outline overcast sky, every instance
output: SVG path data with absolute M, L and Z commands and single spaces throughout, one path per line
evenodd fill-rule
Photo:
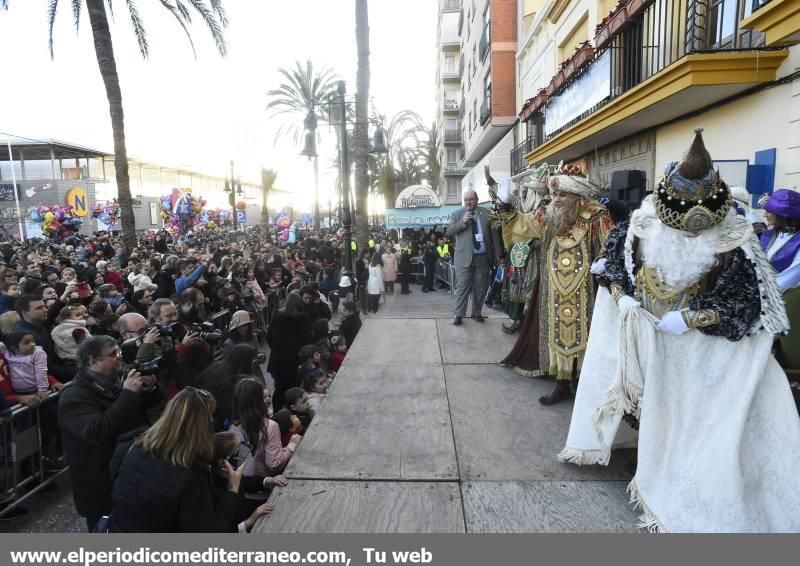
M 223 176 L 229 160 L 234 159 L 240 175 L 256 182 L 261 166 L 279 169 L 278 187 L 297 192 L 299 201 L 308 204 L 313 185 L 310 163 L 297 155 L 300 148 L 273 144 L 277 124 L 267 118 L 265 92 L 279 85 L 278 68 L 311 58 L 316 66 L 330 66 L 347 82 L 349 94 L 355 93 L 356 56 L 354 0 L 223 0 L 230 22 L 226 35 L 229 53 L 221 58 L 208 31 L 195 16 L 192 33 L 197 51 L 196 61 L 180 26 L 157 0 L 135 1 L 148 32 L 150 59 L 145 61 L 140 56 L 124 0 L 114 0 L 116 20 L 110 24 L 122 90 L 128 152 L 131 157 Z M 0 131 L 42 139 L 57 139 L 112 152 L 113 145 L 108 107 L 94 52 L 88 16 L 84 7 L 79 32 L 75 33 L 69 0 L 60 1 L 54 38 L 55 58 L 51 61 L 47 47 L 46 0 L 9 0 L 9 12 L 0 11 L 0 47 L 3 53 Z M 379 111 L 389 116 L 403 109 L 416 110 L 429 124 L 434 118 L 435 39 L 437 0 L 370 0 L 371 95 Z M 320 159 L 323 195 L 334 180 L 336 171 L 330 171 L 336 156 L 333 147 L 322 145 Z M 322 135 L 333 136 L 324 125 Z

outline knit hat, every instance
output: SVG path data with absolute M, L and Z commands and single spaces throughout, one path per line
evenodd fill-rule
M 764 206 L 766 211 L 779 216 L 796 219 L 800 219 L 800 195 L 797 191 L 786 189 L 777 189 L 770 197 Z
M 232 316 L 229 326 L 230 331 L 234 330 L 239 327 L 244 326 L 252 322 L 250 315 L 247 311 L 241 310 L 235 312 Z
M 101 270 L 107 266 L 108 262 L 109 261 L 101 260 L 96 262 L 96 269 Z
M 706 149 L 702 137 L 702 127 L 695 130 L 695 137 L 689 150 L 681 162 L 672 162 L 667 165 L 664 178 L 657 188 L 655 195 L 655 204 L 658 217 L 664 224 L 678 230 L 696 233 L 719 224 L 727 216 L 732 204 L 732 198 L 730 190 L 714 169 L 710 154 Z
M 352 286 L 351 279 L 347 276 L 343 276 L 340 281 L 339 286 L 340 288 L 344 288 Z

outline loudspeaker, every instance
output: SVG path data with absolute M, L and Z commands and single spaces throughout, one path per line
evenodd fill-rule
M 630 206 L 636 208 L 645 197 L 646 183 L 646 176 L 644 171 L 638 170 L 621 170 L 612 172 L 610 191 L 610 195 L 611 199 L 625 202 Z

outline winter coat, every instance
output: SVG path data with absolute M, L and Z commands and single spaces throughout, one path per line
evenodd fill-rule
M 121 293 L 123 293 L 125 288 L 122 282 L 121 274 L 117 271 L 107 271 L 104 275 L 104 279 L 106 283 L 113 284 L 117 290 Z
M 190 468 L 182 468 L 167 461 L 156 458 L 134 443 L 124 458 L 113 485 L 112 496 L 113 508 L 109 532 L 231 532 L 234 528 L 239 502 L 238 494 L 228 491 L 221 491 L 219 501 L 214 501 L 212 477 L 209 465 L 196 464 Z
M 299 363 L 298 354 L 301 347 L 311 343 L 311 318 L 306 314 L 294 316 L 282 311 L 278 311 L 268 328 L 267 335 L 267 341 L 270 347 L 270 356 L 267 369 L 276 380 L 294 380 Z
M 66 382 L 72 379 L 76 373 L 75 367 L 68 366 L 64 365 L 57 354 L 53 340 L 51 336 L 44 327 L 36 327 L 23 320 L 19 320 L 15 326 L 14 330 L 28 332 L 33 335 L 37 345 L 42 347 L 47 354 L 48 366 L 48 374 L 53 376 L 61 382 Z
M 358 313 L 354 313 L 353 315 L 343 318 L 340 325 L 340 330 L 343 336 L 345 337 L 348 348 L 351 348 L 354 340 L 361 328 L 362 322 Z
M 85 340 L 91 337 L 88 329 L 86 320 L 65 320 L 54 328 L 51 334 L 58 356 L 64 361 L 75 361 L 78 347 Z
M 17 297 L 14 297 L 6 295 L 0 295 L 0 314 L 4 314 L 7 312 L 14 311 L 15 304 Z
M 378 295 L 384 292 L 384 280 L 383 269 L 377 265 L 375 266 L 370 266 L 369 271 L 369 275 L 367 285 L 367 293 L 371 295 Z
M 397 277 L 398 264 L 396 255 L 394 254 L 385 253 L 382 258 L 384 264 L 383 269 L 383 275 L 384 281 L 389 282 L 394 282 Z
M 282 445 L 280 429 L 278 423 L 270 419 L 265 419 L 263 427 L 255 448 L 255 453 L 251 452 L 246 460 L 243 475 L 248 476 L 258 475 L 265 476 L 272 476 L 280 473 L 286 466 L 297 447 L 295 443 L 289 443 L 285 446 Z M 241 441 L 251 444 L 250 440 L 245 437 L 245 433 L 237 423 L 230 427 L 229 431 L 236 435 Z
M 149 424 L 145 417 L 145 408 L 160 401 L 159 389 L 146 393 L 137 393 L 121 388 L 114 390 L 100 385 L 86 372 L 80 371 L 70 383 L 61 392 L 58 404 L 58 419 L 62 437 L 64 457 L 69 469 L 76 509 L 80 515 L 94 520 L 111 511 L 111 475 L 109 467 L 117 439 L 121 434 Z
M 29 393 L 33 391 L 46 391 L 50 388 L 47 373 L 47 356 L 42 347 L 36 346 L 34 352 L 29 355 L 18 355 L 13 353 L 0 342 L 0 352 L 5 358 L 9 371 L 12 388 L 16 393 Z
M 140 274 L 130 273 L 128 276 L 128 281 L 133 288 L 134 293 L 141 290 L 148 291 L 155 291 L 158 287 L 150 278 L 147 274 L 141 273 Z

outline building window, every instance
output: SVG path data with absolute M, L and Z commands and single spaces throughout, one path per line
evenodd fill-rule
M 456 72 L 456 64 L 454 55 L 447 55 L 445 58 L 445 72 L 451 74 Z
M 486 103 L 487 109 L 491 110 L 492 104 L 492 91 L 491 74 L 487 72 L 487 76 L 484 79 L 484 96 Z
M 458 199 L 460 195 L 461 189 L 461 183 L 460 179 L 447 179 L 447 199 L 449 200 Z
M 457 150 L 453 148 L 447 148 L 447 165 L 454 167 L 457 165 Z

